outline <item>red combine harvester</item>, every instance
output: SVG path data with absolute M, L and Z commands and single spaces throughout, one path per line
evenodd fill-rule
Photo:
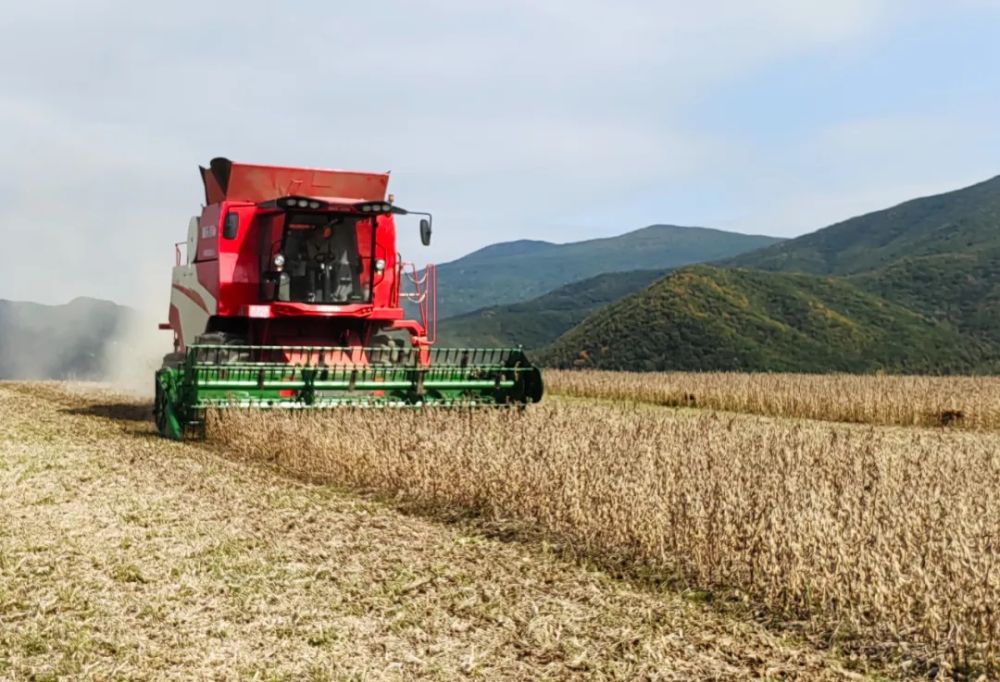
M 217 158 L 201 171 L 207 203 L 200 216 L 190 220 L 185 254 L 177 243 L 168 323 L 160 326 L 173 331 L 174 349 L 156 375 L 155 419 L 161 434 L 176 439 L 203 432 L 205 411 L 210 408 L 327 408 L 341 406 L 505 405 L 538 402 L 543 394 L 540 370 L 530 364 L 521 349 L 434 348 L 436 324 L 436 285 L 433 265 L 421 271 L 402 261 L 396 250 L 396 216 L 419 215 L 422 244 L 431 242 L 431 215 L 398 208 L 387 191 L 388 174 L 250 165 Z M 420 320 L 406 319 L 405 299 L 419 311 Z

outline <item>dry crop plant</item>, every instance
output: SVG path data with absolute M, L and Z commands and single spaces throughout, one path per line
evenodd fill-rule
M 746 373 L 648 373 L 548 370 L 545 375 L 549 392 L 575 397 L 644 402 L 673 407 L 697 407 L 755 414 L 859 423 L 930 426 L 952 426 L 976 429 L 1000 429 L 1000 377 L 942 377 L 833 374 L 829 375 Z
M 525 411 L 443 412 L 340 411 L 334 420 L 325 414 L 251 414 L 233 411 L 212 418 L 211 431 L 238 455 L 268 460 L 299 475 L 395 492 L 424 505 L 473 509 L 486 515 L 525 521 L 603 561 L 657 570 L 700 588 L 741 590 L 779 616 L 808 619 L 816 630 L 857 648 L 975 668 L 991 667 L 1000 643 L 1000 584 L 998 532 L 1000 528 L 1000 442 L 995 434 L 823 424 L 704 412 L 679 415 L 649 407 L 548 404 Z

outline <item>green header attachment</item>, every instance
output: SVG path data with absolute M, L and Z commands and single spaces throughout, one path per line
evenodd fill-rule
M 185 435 L 203 433 L 205 410 L 210 408 L 287 409 L 316 409 L 340 407 L 499 406 L 540 402 L 544 390 L 540 370 L 528 361 L 522 349 L 431 348 L 427 351 L 429 362 L 423 364 L 418 349 L 216 345 L 190 346 L 182 364 L 157 371 L 154 413 L 160 434 L 180 441 Z

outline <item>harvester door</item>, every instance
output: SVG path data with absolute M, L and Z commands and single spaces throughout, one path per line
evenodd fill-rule
M 186 253 L 186 264 L 190 265 L 194 261 L 198 242 L 199 228 L 199 220 L 197 216 L 195 216 L 190 219 L 189 223 Z

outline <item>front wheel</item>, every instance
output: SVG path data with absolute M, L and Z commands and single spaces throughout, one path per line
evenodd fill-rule
M 157 372 L 155 376 L 154 418 L 158 430 L 161 435 L 174 440 L 183 440 L 183 429 L 177 414 L 176 403 L 176 393 L 171 370 L 163 369 Z

